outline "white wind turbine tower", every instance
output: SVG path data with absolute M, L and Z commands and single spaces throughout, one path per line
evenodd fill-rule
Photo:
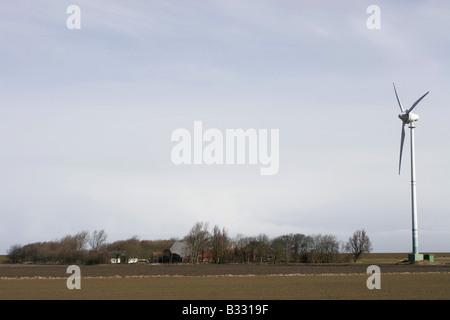
M 401 144 L 400 143 L 399 175 L 401 168 L 402 153 L 405 135 L 405 125 L 409 123 L 410 133 L 410 141 L 411 163 L 411 193 L 412 215 L 412 255 L 409 255 L 408 260 L 411 262 L 423 260 L 423 255 L 419 254 L 418 245 L 418 234 L 417 219 L 416 196 L 415 164 L 414 135 L 414 129 L 415 127 L 414 122 L 418 120 L 419 116 L 411 112 L 417 105 L 429 92 L 426 93 L 417 100 L 410 108 L 406 110 L 403 108 L 399 98 L 394 83 L 393 85 L 396 96 L 401 112 L 398 116 L 402 121 Z

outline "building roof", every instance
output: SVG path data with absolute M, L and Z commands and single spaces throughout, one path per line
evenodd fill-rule
M 187 257 L 188 248 L 187 244 L 183 241 L 175 241 L 171 247 L 170 249 L 171 253 L 174 253 L 180 256 L 181 257 Z

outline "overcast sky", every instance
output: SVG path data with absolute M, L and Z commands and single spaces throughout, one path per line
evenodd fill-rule
M 411 252 L 411 229 L 409 131 L 406 137 L 402 173 L 397 175 L 401 127 L 392 82 L 396 84 L 401 101 L 406 108 L 427 91 L 431 92 L 417 107 L 416 151 L 419 248 L 421 252 L 450 251 L 449 136 L 445 126 L 450 115 L 450 19 L 450 4 L 444 0 L 417 1 L 181 0 L 149 1 L 1 1 L 0 5 L 0 254 L 5 254 L 12 245 L 52 240 L 84 230 L 106 229 L 109 242 L 137 236 L 141 239 L 183 238 L 197 220 L 228 229 L 230 236 L 267 234 L 270 238 L 287 233 L 330 234 L 345 242 L 355 230 L 366 229 L 376 252 Z M 182 127 L 192 132 L 195 120 L 202 121 L 203 129 L 279 129 L 279 172 L 275 175 L 261 175 L 259 165 L 176 165 L 171 161 L 172 131 Z M 68 30 L 66 8 L 73 3 L 80 7 L 81 29 Z M 367 8 L 374 3 L 380 7 L 380 29 L 367 28 Z

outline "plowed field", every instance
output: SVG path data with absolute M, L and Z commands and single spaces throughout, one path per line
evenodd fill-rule
M 129 265 L 125 264 L 113 265 L 101 265 L 81 266 L 81 277 L 115 277 L 138 276 L 199 276 L 230 275 L 276 275 L 311 274 L 365 274 L 369 264 L 279 264 L 275 265 L 271 264 L 170 264 L 165 265 L 139 264 Z M 4 264 L 0 266 L 0 278 L 9 277 L 15 278 L 26 277 L 68 277 L 67 271 L 67 266 L 61 265 L 12 265 Z M 450 272 L 450 264 L 432 264 L 426 265 L 412 264 L 377 264 L 380 268 L 382 273 L 394 273 L 443 272 Z
M 0 265 L 0 299 L 149 299 L 153 300 L 240 299 L 278 299 L 282 300 L 313 299 L 450 299 L 450 264 L 423 265 L 379 264 L 381 289 L 368 289 L 366 282 L 370 275 L 366 273 L 368 264 L 274 265 L 211 264 L 195 265 L 137 265 L 115 265 L 81 266 L 81 289 L 68 289 L 66 283 L 70 274 L 66 273 L 67 266 L 29 265 Z

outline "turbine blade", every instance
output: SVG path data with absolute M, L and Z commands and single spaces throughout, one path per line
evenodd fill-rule
M 410 113 L 416 106 L 429 92 L 426 93 L 415 102 L 407 112 L 408 113 Z
M 393 85 L 396 97 L 400 108 L 403 114 L 404 110 L 399 99 L 395 86 L 394 82 Z
M 401 165 L 402 157 L 402 153 L 403 147 L 405 136 L 405 123 L 404 121 L 402 125 L 401 140 L 400 149 L 399 166 L 399 174 L 400 176 Z

